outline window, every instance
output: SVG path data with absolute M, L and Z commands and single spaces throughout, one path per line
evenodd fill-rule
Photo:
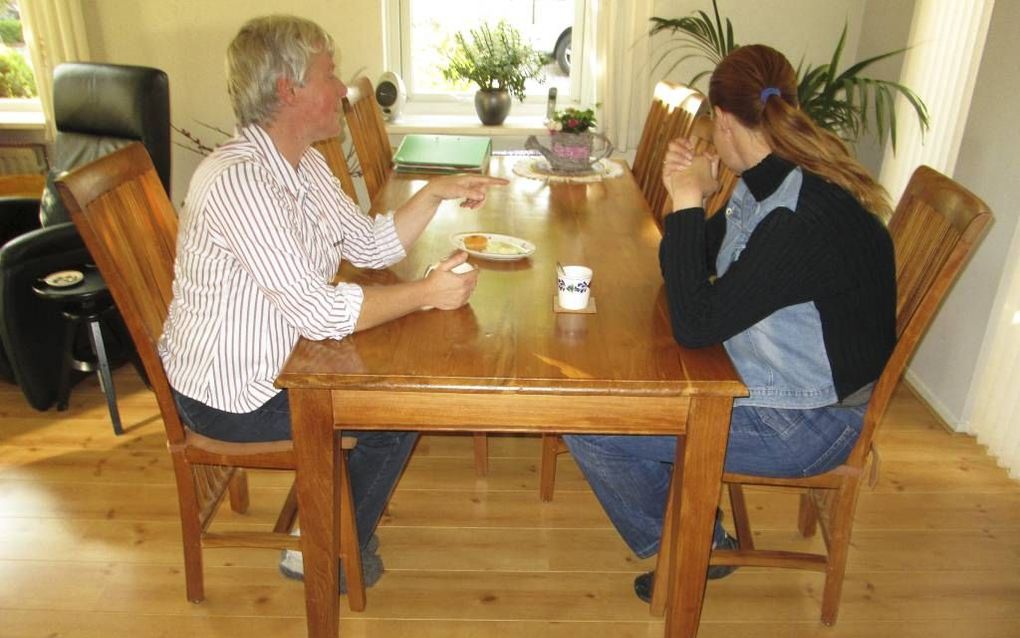
M 7 113 L 6 119 L 15 122 L 41 120 L 41 109 L 37 94 L 35 77 L 28 48 L 24 35 L 19 8 L 16 0 L 0 0 L 0 113 Z
M 400 74 L 408 90 L 408 110 L 414 112 L 416 106 L 433 111 L 473 113 L 473 96 L 477 87 L 446 81 L 441 72 L 447 61 L 445 51 L 453 45 L 455 33 L 475 28 L 485 22 L 494 25 L 502 18 L 517 29 L 540 52 L 549 56 L 544 81 L 530 80 L 527 84 L 527 112 L 543 115 L 549 89 L 555 86 L 559 106 L 568 103 L 571 96 L 579 94 L 584 71 L 578 46 L 583 40 L 579 25 L 588 0 L 503 0 L 499 3 L 470 0 L 387 0 L 384 22 L 388 40 L 386 67 Z M 526 112 L 515 100 L 514 113 Z

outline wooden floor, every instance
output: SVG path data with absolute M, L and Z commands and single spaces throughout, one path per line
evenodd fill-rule
M 0 383 L 0 637 L 132 637 L 230 636 L 286 638 L 304 635 L 303 586 L 278 575 L 274 550 L 219 550 L 206 552 L 206 602 L 196 605 L 185 601 L 175 489 L 155 401 L 128 366 L 115 373 L 127 434 L 114 438 L 96 381 L 87 379 L 74 390 L 70 411 L 39 413 L 28 408 L 16 387 Z M 632 577 L 653 564 L 635 559 L 616 535 L 572 461 L 561 457 L 555 502 L 543 504 L 537 500 L 537 440 L 529 437 L 492 437 L 490 476 L 477 480 L 473 474 L 470 439 L 453 435 L 422 438 L 378 532 L 387 573 L 369 593 L 367 611 L 352 615 L 344 604 L 341 631 L 347 637 L 641 638 L 661 636 L 663 627 L 631 593 Z M 1020 484 L 1011 481 L 971 438 L 947 433 L 908 390 L 898 395 L 881 434 L 882 468 L 877 486 L 862 493 L 838 625 L 829 629 L 818 623 L 821 575 L 746 568 L 709 584 L 699 637 L 1020 637 Z M 756 492 L 748 496 L 760 540 L 804 548 L 820 541 L 799 539 L 794 531 L 796 501 L 791 495 Z M 252 509 L 244 518 L 225 511 L 226 518 L 268 528 L 291 480 L 285 473 L 252 473 Z

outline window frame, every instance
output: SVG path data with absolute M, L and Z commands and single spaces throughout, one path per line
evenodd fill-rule
M 31 98 L 0 98 L 0 129 L 44 129 L 46 124 L 45 117 L 39 94 L 38 72 L 34 67 L 32 61 L 29 57 L 27 61 L 32 70 L 36 88 L 36 96 Z M 32 34 L 25 29 L 23 17 L 20 21 L 25 39 L 25 43 L 30 51 L 32 51 Z M 21 10 L 20 3 L 18 8 L 20 16 Z
M 403 78 L 408 78 L 411 66 L 410 25 L 410 0 L 384 0 L 382 4 L 384 41 L 383 71 L 393 71 Z M 594 81 L 593 65 L 589 64 L 589 56 L 583 54 L 583 45 L 587 42 L 585 31 L 588 22 L 585 18 L 595 0 L 575 0 L 572 40 L 572 68 L 570 76 L 570 95 L 557 101 L 557 108 L 579 104 L 579 97 Z M 475 117 L 473 94 L 433 93 L 414 94 L 409 92 L 403 113 L 411 116 L 424 114 L 443 115 L 461 115 Z M 516 116 L 532 116 L 545 118 L 547 97 L 543 95 L 528 95 L 522 104 L 514 100 L 512 114 Z

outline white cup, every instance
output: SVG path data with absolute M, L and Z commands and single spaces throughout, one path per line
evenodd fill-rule
M 450 272 L 458 274 L 465 274 L 475 269 L 472 264 L 468 262 L 464 262 L 450 269 Z M 426 269 L 423 277 L 427 277 L 434 269 L 438 267 L 439 263 L 429 265 Z
M 562 266 L 562 272 L 557 271 L 557 280 L 558 302 L 561 308 L 569 310 L 580 310 L 588 307 L 590 292 L 590 287 L 593 271 L 588 267 L 576 265 Z
M 458 274 L 465 274 L 474 270 L 474 266 L 468 262 L 464 262 L 450 269 L 450 272 Z M 438 267 L 439 262 L 427 266 L 423 278 L 426 278 L 434 269 Z M 433 306 L 425 306 L 420 309 L 424 311 L 433 310 Z

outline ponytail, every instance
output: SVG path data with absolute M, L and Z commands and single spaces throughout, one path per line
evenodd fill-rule
M 715 68 L 710 83 L 709 99 L 712 104 L 733 115 L 747 127 L 761 131 L 770 147 L 777 156 L 798 165 L 847 191 L 866 209 L 887 221 L 892 212 L 887 192 L 851 154 L 845 144 L 834 134 L 821 128 L 798 108 L 796 75 L 788 60 L 776 50 L 764 45 L 748 45 L 734 50 Z

